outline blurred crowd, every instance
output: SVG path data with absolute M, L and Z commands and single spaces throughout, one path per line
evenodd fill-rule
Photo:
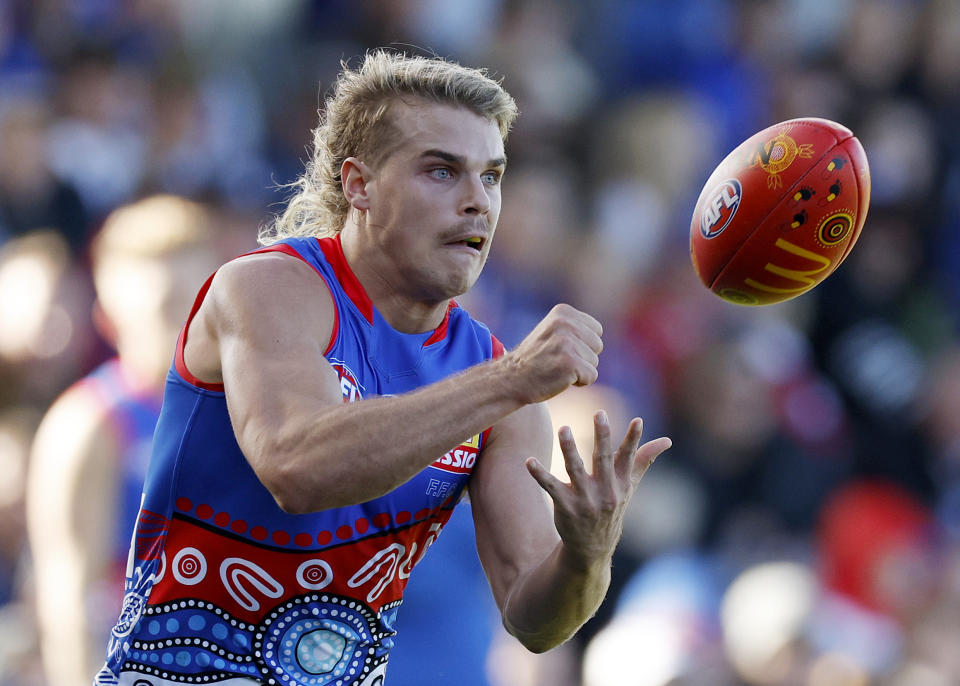
M 470 527 L 451 524 L 411 583 L 411 596 L 442 605 L 442 612 L 402 611 L 393 683 L 510 686 L 944 686 L 960 683 L 960 246 L 960 4 L 952 0 L 202 0 L 0 0 L 0 593 L 0 686 L 64 686 L 91 682 L 67 662 L 103 636 L 102 623 L 120 606 L 114 534 L 108 528 L 136 471 L 119 448 L 143 451 L 142 437 L 160 393 L 152 348 L 159 346 L 161 380 L 192 294 L 218 263 L 255 247 L 256 231 L 283 204 L 284 186 L 301 172 L 322 97 L 344 60 L 383 45 L 489 67 L 516 99 L 523 113 L 509 139 L 502 216 L 488 269 L 462 303 L 510 348 L 557 302 L 568 302 L 600 318 L 606 335 L 599 384 L 552 400 L 555 425 L 570 424 L 588 449 L 592 410 L 608 407 L 615 428 L 643 415 L 647 436 L 670 435 L 675 445 L 646 476 L 631 507 L 607 602 L 573 642 L 542 656 L 527 655 L 500 630 L 469 544 Z M 857 247 L 836 274 L 810 294 L 780 305 L 754 309 L 726 304 L 702 288 L 688 261 L 688 231 L 693 205 L 712 167 L 742 140 L 774 122 L 801 116 L 833 118 L 854 130 L 866 149 L 873 177 L 871 210 Z M 122 367 L 108 394 L 94 392 L 112 364 Z M 457 659 L 441 668 L 440 653 Z

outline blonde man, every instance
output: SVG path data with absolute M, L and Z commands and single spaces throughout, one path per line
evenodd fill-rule
M 586 472 L 567 428 L 560 433 L 571 486 L 550 475 L 551 425 L 542 402 L 572 385 L 593 383 L 602 346 L 600 323 L 569 306 L 558 305 L 517 348 L 506 353 L 493 336 L 452 300 L 473 285 L 487 257 L 499 215 L 505 139 L 517 110 L 508 93 L 482 72 L 438 59 L 411 58 L 380 51 L 369 54 L 357 70 L 344 66 L 316 133 L 314 155 L 287 210 L 263 238 L 266 248 L 223 266 L 200 293 L 184 329 L 166 390 L 127 578 L 127 593 L 99 682 L 167 684 L 227 680 L 232 684 L 382 684 L 405 582 L 469 484 L 480 557 L 507 629 L 532 651 L 544 651 L 568 639 L 593 614 L 608 588 L 610 559 L 620 534 L 623 510 L 645 468 L 670 442 L 665 438 L 640 445 L 641 422 L 634 419 L 618 448 L 612 445 L 605 413 L 596 415 L 597 450 L 593 475 Z
M 47 412 L 34 441 L 29 482 L 29 534 L 36 571 L 38 607 L 44 664 L 50 686 L 87 685 L 103 661 L 103 646 L 120 607 L 127 556 L 166 377 L 179 329 L 197 287 L 218 265 L 208 213 L 202 206 L 174 196 L 155 196 L 118 209 L 110 215 L 92 245 L 91 255 L 99 325 L 114 346 L 118 354 L 63 393 Z

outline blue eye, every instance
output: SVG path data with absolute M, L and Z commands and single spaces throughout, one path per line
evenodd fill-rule
M 483 181 L 489 185 L 495 185 L 499 182 L 500 174 L 496 172 L 490 171 L 492 172 L 487 172 L 482 175 Z
M 431 169 L 431 174 L 436 178 L 443 180 L 450 179 L 452 175 L 451 171 L 447 168 L 437 168 L 432 170 Z

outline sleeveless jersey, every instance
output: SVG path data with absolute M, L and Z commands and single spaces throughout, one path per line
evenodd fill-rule
M 282 512 L 242 455 L 232 429 L 222 385 L 204 383 L 191 375 L 183 360 L 186 332 L 208 289 L 210 279 L 201 290 L 181 336 L 167 383 L 137 525 L 130 551 L 123 609 L 111 636 L 106 664 L 97 677 L 97 684 L 161 685 L 191 683 L 370 686 L 382 684 L 404 587 L 412 569 L 439 534 L 460 497 L 481 452 L 486 434 L 474 436 L 386 495 L 358 505 L 299 515 Z M 325 356 L 339 375 L 344 402 L 405 393 L 503 353 L 503 348 L 485 327 L 452 302 L 441 325 L 431 333 L 397 333 L 380 315 L 347 264 L 338 238 L 286 239 L 256 252 L 280 251 L 309 263 L 326 283 L 335 303 L 336 319 Z
M 117 465 L 117 508 L 113 535 L 117 575 L 113 580 L 117 583 L 117 601 L 119 602 L 121 584 L 123 580 L 130 541 L 140 504 L 140 498 L 149 462 L 152 441 L 161 406 L 161 394 L 139 390 L 133 387 L 118 358 L 112 358 L 103 363 L 76 384 L 75 388 L 84 394 L 90 401 L 102 407 L 116 442 L 119 461 Z

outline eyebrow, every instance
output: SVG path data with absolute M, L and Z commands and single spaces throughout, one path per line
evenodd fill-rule
M 466 166 L 466 159 L 463 155 L 458 155 L 439 149 L 430 149 L 423 152 L 420 157 L 423 158 L 433 157 L 441 159 L 452 164 L 456 164 L 460 166 Z M 486 167 L 506 167 L 506 157 L 492 158 L 487 163 Z

